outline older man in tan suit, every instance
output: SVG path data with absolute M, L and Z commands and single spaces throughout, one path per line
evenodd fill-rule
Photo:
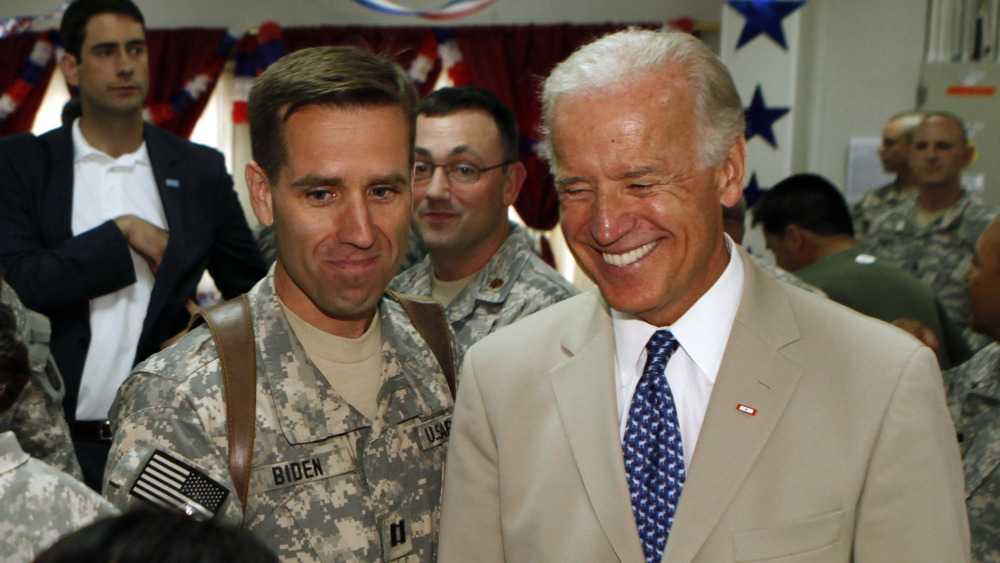
M 738 200 L 745 172 L 746 146 L 742 105 L 726 69 L 702 43 L 687 35 L 633 30 L 604 37 L 571 55 L 546 81 L 543 98 L 565 237 L 577 260 L 599 289 L 553 306 L 483 340 L 468 352 L 460 384 L 446 475 L 441 533 L 441 561 L 670 561 L 966 561 L 970 555 L 958 450 L 933 353 L 908 334 L 766 277 L 723 234 L 721 208 Z

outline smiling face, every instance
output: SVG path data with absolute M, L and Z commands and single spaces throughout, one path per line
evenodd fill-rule
M 428 247 L 434 261 L 445 256 L 481 265 L 485 264 L 506 239 L 509 232 L 507 214 L 508 208 L 516 198 L 525 175 L 523 164 L 517 162 L 482 172 L 476 182 L 468 184 L 456 182 L 448 178 L 443 168 L 435 168 L 430 179 L 414 182 L 414 202 L 413 225 Z M 441 116 L 418 115 L 415 153 L 417 166 L 427 166 L 460 163 L 470 164 L 480 168 L 493 167 L 505 160 L 497 125 L 487 112 L 480 110 L 460 110 Z
M 68 84 L 79 87 L 84 116 L 130 117 L 141 115 L 142 105 L 147 93 L 149 76 L 148 61 L 143 25 L 135 20 L 119 14 L 106 13 L 93 16 L 86 24 L 86 33 L 79 62 L 71 55 L 67 55 L 62 59 L 61 65 Z
M 745 143 L 742 137 L 735 141 L 721 165 L 700 168 L 694 98 L 688 81 L 677 68 L 668 67 L 610 91 L 594 95 L 567 96 L 558 101 L 552 128 L 556 183 L 559 190 L 562 228 L 570 249 L 583 270 L 596 283 L 610 306 L 658 326 L 671 325 L 713 285 L 729 262 L 723 236 L 722 205 L 733 206 L 739 199 L 744 171 Z
M 371 320 L 378 302 L 402 260 L 407 245 L 412 198 L 409 183 L 411 150 L 406 120 L 398 107 L 350 108 L 308 106 L 293 113 L 283 124 L 288 158 L 273 184 L 254 161 L 246 168 L 255 212 L 262 224 L 275 226 L 278 256 L 274 280 L 276 292 L 286 306 L 315 327 L 344 337 L 360 337 Z

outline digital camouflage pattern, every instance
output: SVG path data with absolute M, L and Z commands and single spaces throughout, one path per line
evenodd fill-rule
M 871 190 L 859 200 L 850 206 L 856 240 L 861 243 L 867 236 L 872 224 L 876 218 L 898 206 L 902 202 L 916 197 L 919 190 L 915 189 L 908 190 L 904 192 L 899 190 L 896 181 Z
M 971 264 L 979 236 L 991 220 L 1000 214 L 1000 210 L 986 204 L 977 196 L 966 192 L 955 204 L 928 226 L 921 228 L 917 225 L 916 197 L 908 199 L 895 208 L 876 219 L 865 242 L 866 249 L 871 253 L 912 272 L 923 282 L 932 288 L 940 303 L 948 320 L 958 329 L 971 350 L 976 351 L 988 343 L 989 339 L 972 331 L 969 327 L 971 312 L 968 284 L 963 277 Z
M 431 561 L 435 560 L 442 477 L 453 403 L 442 371 L 400 304 L 384 297 L 379 306 L 382 341 L 382 382 L 378 397 L 378 417 L 371 422 L 343 400 L 309 359 L 288 324 L 275 294 L 271 274 L 249 292 L 257 350 L 257 422 L 245 527 L 285 561 L 310 562 L 355 561 Z M 229 525 L 242 522 L 241 506 L 228 470 L 226 416 L 222 374 L 215 343 L 204 325 L 138 366 L 122 387 L 110 413 L 115 435 L 104 482 L 104 495 L 122 509 L 141 501 L 128 493 L 147 459 L 156 448 L 193 466 L 231 491 L 216 517 Z
M 959 436 L 966 481 L 966 502 L 968 507 L 972 549 L 972 560 L 976 562 L 1000 562 L 1000 343 L 994 342 L 981 350 L 969 361 L 944 373 L 949 386 L 948 403 Z
M 445 309 L 459 346 L 464 350 L 487 335 L 528 315 L 569 297 L 578 294 L 579 290 L 532 251 L 530 238 L 522 226 L 511 223 L 511 234 L 490 260 Z M 403 293 L 426 296 L 431 296 L 432 270 L 430 256 L 425 256 L 419 263 L 397 276 L 389 287 Z
M 3 282 L 0 292 L 0 300 L 11 307 L 16 318 L 16 336 L 28 348 L 31 367 L 31 377 L 14 406 L 0 417 L 0 432 L 13 429 L 22 448 L 31 455 L 81 480 L 82 473 L 71 442 L 68 424 L 64 415 L 62 403 L 65 392 L 62 378 L 51 355 L 49 347 L 50 323 L 45 316 L 25 308 L 13 289 Z
M 0 561 L 7 563 L 28 562 L 60 538 L 100 518 L 114 516 L 118 510 L 77 479 L 33 458 L 22 450 L 13 432 L 2 432 L 0 436 L 0 538 Z

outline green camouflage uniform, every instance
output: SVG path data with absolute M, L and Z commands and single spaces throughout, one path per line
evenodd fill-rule
M 972 331 L 969 327 L 971 308 L 968 285 L 963 276 L 971 264 L 978 238 L 990 221 L 1000 214 L 1000 210 L 983 203 L 979 196 L 966 192 L 955 204 L 928 226 L 921 228 L 916 223 L 916 198 L 909 198 L 874 222 L 865 243 L 866 249 L 871 253 L 910 271 L 934 291 L 949 321 L 961 332 L 962 337 L 973 351 L 983 347 L 990 340 Z
M 248 292 L 256 340 L 257 394 L 255 445 L 246 514 L 246 528 L 285 561 L 431 561 L 435 559 L 442 475 L 453 404 L 444 376 L 429 348 L 418 335 L 401 305 L 386 297 L 379 303 L 382 345 L 382 381 L 375 420 L 370 421 L 342 399 L 309 359 L 286 320 L 274 291 L 272 274 Z M 225 523 L 240 524 L 241 506 L 228 470 L 226 415 L 223 378 L 214 340 L 203 325 L 138 366 L 122 387 L 110 413 L 115 435 L 105 476 L 104 495 L 122 509 L 141 501 L 129 493 L 147 459 L 157 449 L 195 468 L 231 491 L 216 516 Z
M 33 458 L 22 450 L 13 432 L 2 432 L 0 436 L 0 538 L 0 561 L 7 563 L 29 562 L 61 537 L 100 518 L 113 516 L 119 513 L 117 509 L 77 479 Z
M 16 337 L 28 347 L 31 377 L 14 406 L 0 419 L 0 432 L 13 429 L 22 448 L 31 455 L 81 480 L 82 473 L 74 451 L 62 405 L 65 390 L 62 379 L 49 350 L 50 322 L 43 315 L 27 309 L 10 286 L 4 283 L 0 292 L 0 301 L 11 307 L 16 318 Z
M 576 288 L 532 251 L 530 238 L 522 226 L 511 223 L 512 233 L 488 262 L 445 309 L 459 346 L 465 349 L 489 334 L 530 314 L 579 293 Z M 397 276 L 390 285 L 392 289 L 408 294 L 431 296 L 432 269 L 430 257 L 426 256 L 419 263 Z
M 949 386 L 948 404 L 959 435 L 966 482 L 966 499 L 969 515 L 973 562 L 1000 562 L 1000 343 L 993 342 L 981 350 L 969 361 L 944 373 Z
M 881 215 L 893 209 L 905 201 L 916 197 L 920 190 L 914 189 L 903 192 L 899 190 L 895 181 L 881 187 L 872 189 L 850 207 L 856 239 L 859 243 L 865 240 L 875 219 Z

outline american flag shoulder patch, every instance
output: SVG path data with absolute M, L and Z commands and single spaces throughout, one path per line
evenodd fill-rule
M 204 473 L 177 459 L 159 450 L 155 450 L 139 474 L 131 489 L 130 494 L 155 505 L 168 509 L 181 511 L 187 515 L 200 520 L 212 518 L 222 507 L 229 493 L 226 487 L 211 479 Z

